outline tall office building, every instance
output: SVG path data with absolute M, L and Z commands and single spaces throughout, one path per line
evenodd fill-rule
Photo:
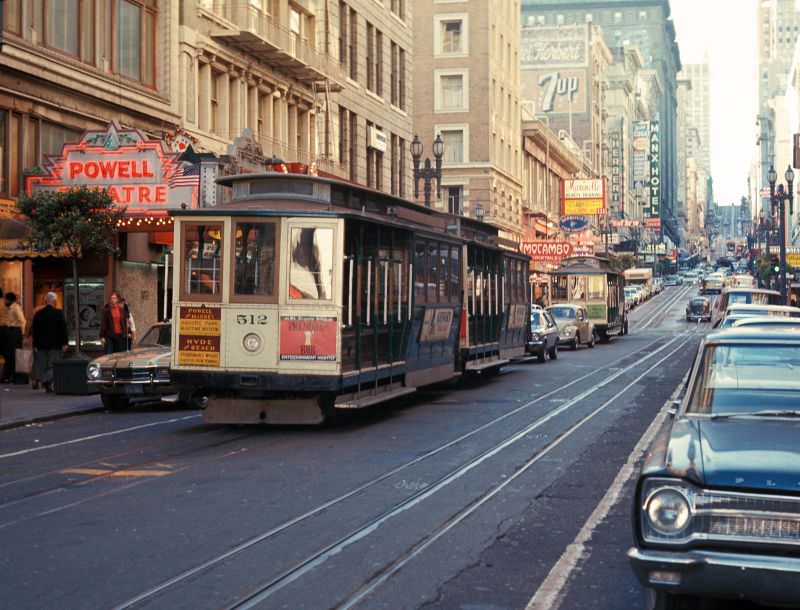
M 663 178 L 660 195 L 660 207 L 662 235 L 675 245 L 680 243 L 675 207 L 677 203 L 677 75 L 681 68 L 680 56 L 675 36 L 675 28 L 670 16 L 670 0 L 522 0 L 522 22 L 524 26 L 564 26 L 591 22 L 601 27 L 606 44 L 612 51 L 628 42 L 637 46 L 641 50 L 646 68 L 655 70 L 663 90 L 658 111 L 658 120 L 661 137 L 661 163 L 660 174 Z
M 445 1 L 443 2 L 417 1 L 413 6 L 414 90 L 413 114 L 415 131 L 425 148 L 423 156 L 433 158 L 431 145 L 438 133 L 444 142 L 441 197 L 432 196 L 431 205 L 452 213 L 482 218 L 498 227 L 504 237 L 517 240 L 521 238 L 522 210 L 520 91 L 519 71 L 520 13 L 518 0 Z
M 757 40 L 759 79 L 759 110 L 765 109 L 773 97 L 784 94 L 787 86 L 789 73 L 794 59 L 795 48 L 800 30 L 800 12 L 796 7 L 796 0 L 759 0 L 757 20 L 758 25 Z

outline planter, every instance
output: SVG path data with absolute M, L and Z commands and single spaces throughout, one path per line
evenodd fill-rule
M 63 395 L 86 395 L 93 393 L 88 386 L 87 381 L 86 370 L 90 360 L 85 358 L 75 357 L 77 358 L 61 359 L 54 362 L 54 389 L 56 394 Z

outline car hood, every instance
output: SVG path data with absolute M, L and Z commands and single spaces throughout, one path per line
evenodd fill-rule
M 96 358 L 93 362 L 103 367 L 126 368 L 169 366 L 171 351 L 168 347 L 157 346 L 137 348 L 126 352 L 119 352 L 110 354 Z
M 800 493 L 800 421 L 774 418 L 720 419 L 677 418 L 671 428 L 665 430 L 654 445 L 644 469 L 646 474 L 660 474 L 685 478 L 705 487 L 782 491 Z

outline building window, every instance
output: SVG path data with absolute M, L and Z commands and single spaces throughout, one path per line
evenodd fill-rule
M 350 9 L 350 15 L 349 24 L 350 28 L 349 47 L 349 75 L 352 80 L 357 80 L 358 73 L 357 64 L 358 25 L 357 15 L 356 10 Z
M 558 14 L 556 17 L 556 25 L 564 25 L 565 21 L 565 16 L 562 14 Z
M 406 110 L 406 53 L 404 49 L 400 48 L 399 50 L 398 65 L 398 76 L 399 82 L 398 89 L 399 103 L 398 105 L 401 110 Z
M 435 71 L 434 75 L 436 84 L 435 91 L 435 109 L 440 112 L 461 111 L 468 111 L 468 104 L 466 92 L 468 89 L 468 74 L 467 70 L 460 70 L 456 71 Z
M 592 23 L 593 21 L 593 16 L 591 13 L 587 13 L 585 16 L 585 22 L 588 23 Z
M 358 130 L 358 118 L 356 114 L 350 111 L 349 116 L 349 138 L 348 142 L 349 148 L 349 168 L 350 180 L 353 182 L 357 182 L 358 178 L 357 165 L 357 144 Z
M 44 43 L 48 46 L 76 57 L 87 63 L 94 64 L 95 0 L 48 0 L 44 5 L 44 24 L 45 30 Z M 11 20 L 10 24 L 20 25 L 19 3 L 12 1 L 11 6 L 16 8 L 6 9 L 6 18 Z M 21 33 L 21 29 L 17 30 L 10 29 Z
M 11 32 L 17 34 L 21 34 L 22 30 L 22 0 L 5 0 L 3 9 L 4 11 L 3 29 L 8 32 Z M 2 192 L 2 188 L 0 186 L 0 192 Z
M 382 87 L 383 83 L 383 33 L 379 30 L 375 30 L 375 69 L 374 67 L 375 74 L 375 85 L 374 92 L 381 97 L 383 93 Z
M 462 53 L 462 27 L 463 25 L 461 20 L 454 20 L 450 21 L 444 21 L 440 22 L 442 46 L 441 47 L 442 53 Z
M 405 0 L 391 0 L 391 11 L 397 15 L 401 19 L 405 19 Z
M 456 216 L 464 216 L 464 186 L 448 186 L 447 189 L 447 212 Z
M 622 21 L 622 12 L 615 12 L 613 15 L 613 19 L 614 23 L 621 23 Z
M 537 16 L 536 19 L 537 25 L 542 26 L 544 26 L 546 22 L 545 17 L 546 16 L 541 15 L 539 16 Z
M 463 129 L 445 129 L 439 132 L 444 143 L 444 148 L 443 163 L 463 163 L 465 159 L 464 148 L 465 141 Z
M 156 14 L 155 10 L 156 0 L 135 1 L 131 0 L 117 0 L 115 6 L 115 72 L 125 77 L 153 86 L 155 81 Z
M 347 108 L 339 107 L 339 163 L 341 167 L 346 167 L 348 162 L 349 156 L 348 123 L 348 113 Z
M 343 2 L 339 2 L 339 61 L 341 65 L 345 66 L 347 62 L 348 40 L 348 26 L 347 22 L 348 14 L 348 6 Z
M 647 11 L 643 10 L 639 12 L 639 22 L 643 22 L 647 21 L 647 17 L 648 17 Z
M 398 100 L 399 84 L 398 80 L 399 74 L 398 64 L 399 48 L 397 44 L 392 41 L 390 44 L 390 103 L 396 106 L 399 106 Z
M 219 125 L 219 117 L 220 109 L 218 93 L 219 95 L 219 81 L 223 76 L 222 74 L 212 70 L 210 81 L 210 89 L 209 94 L 210 104 L 209 131 L 213 133 L 218 133 Z

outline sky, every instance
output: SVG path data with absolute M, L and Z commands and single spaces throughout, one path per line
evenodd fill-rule
M 721 204 L 738 203 L 741 197 L 747 194 L 747 177 L 756 139 L 757 91 L 756 0 L 670 0 L 671 10 L 683 64 L 703 62 L 704 54 L 708 52 L 710 77 L 711 149 L 712 176 L 714 180 L 715 199 Z

